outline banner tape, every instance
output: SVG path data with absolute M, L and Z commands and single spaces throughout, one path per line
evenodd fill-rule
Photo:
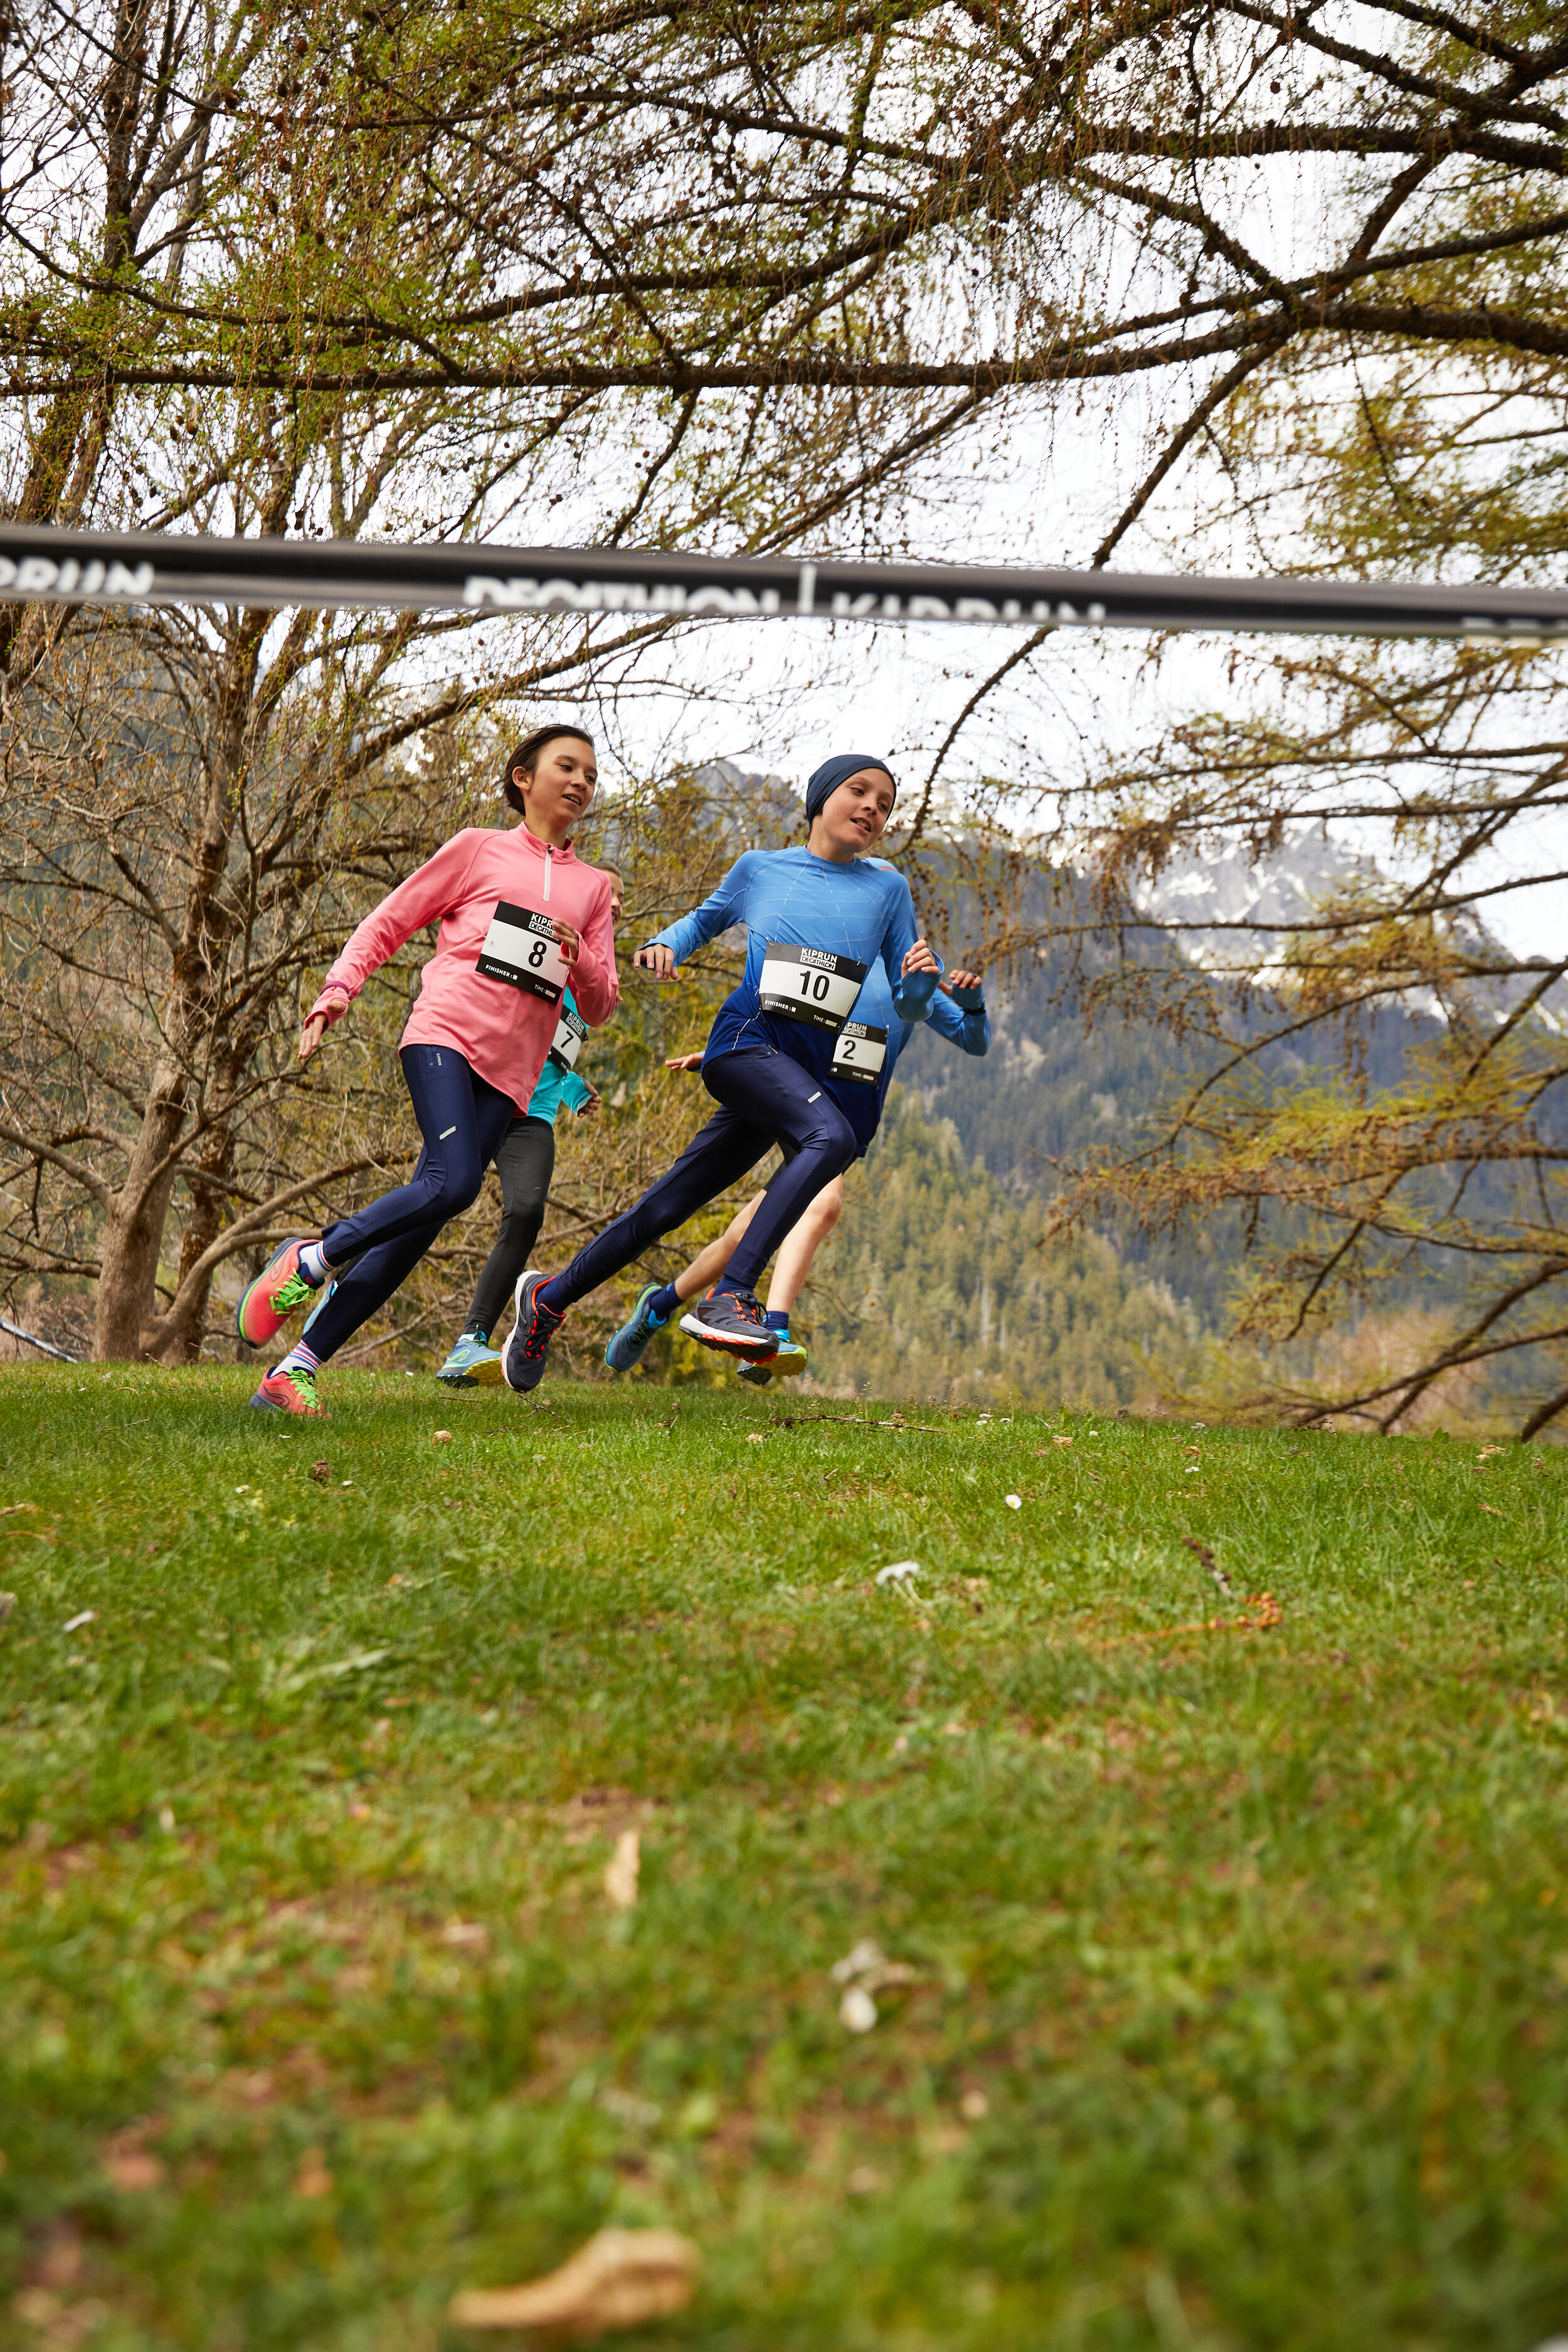
M 1459 587 L 1310 579 L 1245 579 L 775 558 L 735 558 L 611 550 L 507 547 L 474 542 L 417 546 L 377 542 L 84 531 L 4 523 L 0 528 L 0 600 L 116 605 L 195 604 L 311 608 L 467 610 L 477 614 L 543 613 L 700 618 L 810 617 L 835 620 L 1454 638 L 1528 646 L 1568 638 L 1568 590 L 1488 585 Z

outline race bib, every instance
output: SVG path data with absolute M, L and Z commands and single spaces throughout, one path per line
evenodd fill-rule
M 552 1004 L 559 1003 L 569 977 L 569 969 L 549 917 L 504 902 L 499 902 L 476 966 L 480 975 L 503 982 Z
M 839 1030 L 852 1011 L 866 976 L 867 967 L 847 956 L 815 948 L 768 943 L 760 979 L 760 1003 L 763 1013 L 795 1019 L 834 1031 Z
M 565 1070 L 574 1069 L 582 1045 L 587 1034 L 587 1025 L 577 1013 L 569 1006 L 563 1004 L 556 1032 L 549 1051 L 549 1058 Z
M 874 1085 L 879 1080 L 887 1055 L 887 1029 L 852 1021 L 847 1023 L 839 1034 L 830 1072 L 831 1076 Z

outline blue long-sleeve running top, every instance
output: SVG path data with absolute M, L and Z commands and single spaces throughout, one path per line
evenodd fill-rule
M 829 1076 L 845 1023 L 859 1018 L 858 1003 L 873 965 L 882 964 L 893 1009 L 905 1021 L 921 1020 L 935 996 L 940 972 L 902 975 L 903 957 L 918 938 L 910 893 L 902 875 L 881 862 L 835 863 L 798 848 L 742 854 L 708 900 L 646 942 L 666 944 L 679 963 L 723 931 L 743 924 L 749 936 L 742 980 L 718 1011 L 705 1049 L 705 1061 L 742 1049 L 781 1053 L 819 1076 Z
M 877 1131 L 898 1061 L 918 1026 L 899 1017 L 879 964 L 869 972 L 852 1019 L 838 1038 L 829 1080 L 830 1090 L 852 1125 L 864 1153 Z M 948 994 L 937 990 L 923 1017 L 926 1024 L 972 1055 L 985 1056 L 992 1040 L 989 1019 L 980 990 Z

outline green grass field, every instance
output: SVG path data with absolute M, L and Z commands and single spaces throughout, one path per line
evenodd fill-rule
M 673 2223 L 705 2250 L 704 2283 L 687 2315 L 614 2341 L 744 2351 L 1483 2347 L 1521 2352 L 1568 2323 L 1568 1684 L 1564 1672 L 1564 1454 L 1036 1416 L 996 1420 L 722 1393 L 551 1383 L 534 1399 L 445 1396 L 427 1377 L 342 1375 L 327 1423 L 279 1425 L 246 1413 L 247 1373 L 8 1369 L 0 1378 L 0 1676 L 3 1680 L 0 2340 L 69 2352 L 385 2352 L 464 2344 L 443 2315 L 453 2291 L 533 2276 L 607 2221 Z M 831 1967 L 864 1938 L 902 1966 L 864 2034 L 845 2026 Z M 609 1899 L 605 1866 L 628 1829 L 641 1832 L 636 1906 Z M 912 1593 L 871 1579 L 909 1557 L 923 1563 Z M 1229 1600 L 1184 1538 L 1214 1548 Z

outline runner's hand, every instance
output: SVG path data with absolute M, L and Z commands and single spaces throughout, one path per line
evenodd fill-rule
M 578 962 L 581 944 L 579 935 L 572 924 L 562 919 L 554 919 L 554 936 L 562 950 L 563 959 L 569 970 L 574 968 Z
M 578 1118 L 590 1118 L 598 1112 L 602 1107 L 602 1097 L 597 1089 L 584 1080 L 588 1092 L 587 1099 L 578 1107 L 577 1113 Z
M 927 941 L 921 938 L 906 952 L 901 968 L 901 974 L 905 977 L 916 972 L 938 973 L 941 970 L 941 963 Z
M 681 1055 L 667 1058 L 665 1066 L 672 1071 L 688 1072 L 700 1068 L 704 1057 L 704 1048 Z
M 656 979 L 666 980 L 681 976 L 671 949 L 660 942 L 654 942 L 637 950 L 632 960 L 634 967 L 651 972 Z
M 939 989 L 951 996 L 959 991 L 979 992 L 983 987 L 983 976 L 980 972 L 965 969 L 957 969 L 946 975 L 939 983 Z
M 301 1063 L 307 1062 L 320 1045 L 328 1026 L 327 1015 L 318 1013 L 310 1016 L 304 1024 L 299 1043 L 298 1057 Z

